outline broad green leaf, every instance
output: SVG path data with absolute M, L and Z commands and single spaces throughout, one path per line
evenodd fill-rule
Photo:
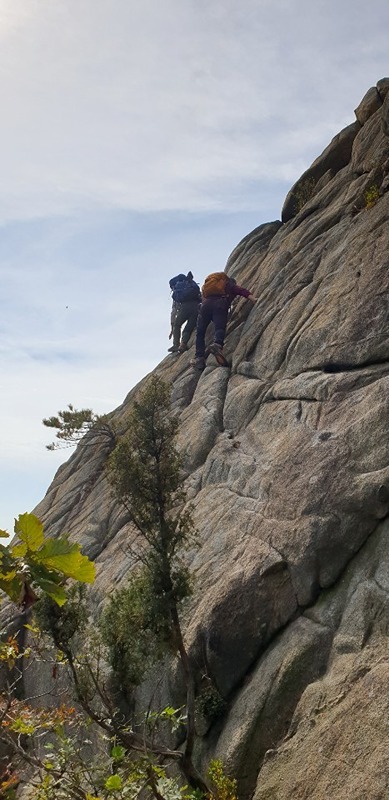
M 5 545 L 0 544 L 0 563 L 3 569 L 6 567 L 8 572 L 9 568 L 14 566 L 14 559 L 11 554 L 9 545 L 3 546 Z
M 66 593 L 63 587 L 55 583 L 45 579 L 41 578 L 42 579 L 36 579 L 36 583 L 42 590 L 46 594 L 50 597 L 60 606 L 65 605 L 67 598 Z
M 29 550 L 34 551 L 38 550 L 44 542 L 43 526 L 39 519 L 34 514 L 24 513 L 26 514 L 21 514 L 15 522 L 14 530 L 21 540 L 27 544 Z
M 113 791 L 121 789 L 123 784 L 122 779 L 119 775 L 115 774 L 116 775 L 111 775 L 105 782 L 105 786 L 109 791 Z
M 4 579 L 1 575 L 0 578 L 0 588 L 13 602 L 18 603 L 21 595 L 22 587 L 22 583 L 20 579 L 15 575 L 14 575 L 11 580 Z
M 53 569 L 61 573 L 65 576 L 82 582 L 93 583 L 95 579 L 95 566 L 88 558 L 81 553 L 79 544 L 71 543 L 67 540 L 63 538 L 57 539 L 47 539 L 39 551 L 35 556 L 39 562 L 49 569 Z
M 35 559 L 30 558 L 29 563 L 29 569 L 32 580 L 38 582 L 42 580 L 46 580 L 54 583 L 58 585 L 64 582 L 64 576 L 57 571 L 49 568 L 46 564 L 34 558 Z
M 3 530 L 0 530 L 0 538 L 9 538 L 10 536 L 10 535 L 7 531 Z
M 2 570 L 0 573 L 0 579 L 8 582 L 13 580 L 17 574 L 17 570 L 12 570 L 4 572 Z
M 38 586 L 56 602 L 61 606 L 66 602 L 66 594 L 64 589 L 61 585 L 63 581 L 63 576 L 52 570 L 49 570 L 45 564 L 38 563 L 30 561 L 30 565 L 31 575 L 33 583 Z
M 28 546 L 25 542 L 21 542 L 23 543 L 18 544 L 11 548 L 10 552 L 13 557 L 16 558 L 23 558 L 26 554 L 28 550 Z

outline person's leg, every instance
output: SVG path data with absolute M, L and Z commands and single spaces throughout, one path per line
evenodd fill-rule
M 182 333 L 180 348 L 186 349 L 191 335 L 196 325 L 197 320 L 198 316 L 199 306 L 197 302 L 193 303 L 191 302 L 186 304 L 187 308 L 187 322 Z
M 214 303 L 213 320 L 215 331 L 214 342 L 222 348 L 223 348 L 226 329 L 228 318 L 229 302 L 224 298 L 220 298 Z
M 209 347 L 209 352 L 215 356 L 217 363 L 221 366 L 229 366 L 228 362 L 223 354 L 223 347 L 227 322 L 228 318 L 229 303 L 226 298 L 219 298 L 214 302 L 213 321 L 215 330 L 214 335 L 214 342 Z
M 173 324 L 173 348 L 178 351 L 179 346 L 180 342 L 181 328 L 184 323 L 187 319 L 186 310 L 183 303 L 181 304 L 176 315 L 175 320 Z
M 196 358 L 204 358 L 205 350 L 205 336 L 207 328 L 212 318 L 213 305 L 212 305 L 211 301 L 205 301 L 200 307 L 197 320 L 196 339 Z

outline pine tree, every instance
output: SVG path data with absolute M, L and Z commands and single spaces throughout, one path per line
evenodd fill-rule
M 179 654 L 185 678 L 187 701 L 187 721 L 186 742 L 181 765 L 186 777 L 192 785 L 206 791 L 206 786 L 194 766 L 192 759 L 195 736 L 195 693 L 194 676 L 182 634 L 179 611 L 181 602 L 190 595 L 190 576 L 182 558 L 183 551 L 196 540 L 191 507 L 187 505 L 182 476 L 182 460 L 174 444 L 179 420 L 171 413 L 170 388 L 159 376 L 152 376 L 132 411 L 128 423 L 128 432 L 117 445 L 110 458 L 109 469 L 110 479 L 117 497 L 127 510 L 134 529 L 134 536 L 131 546 L 132 553 L 143 565 L 144 588 L 143 593 L 143 606 L 144 616 L 141 626 L 143 634 L 152 630 L 158 643 L 157 654 L 162 644 Z M 120 599 L 116 595 L 107 611 L 105 630 L 110 631 L 107 640 L 113 654 L 120 638 L 119 627 L 114 625 L 111 616 L 120 605 Z

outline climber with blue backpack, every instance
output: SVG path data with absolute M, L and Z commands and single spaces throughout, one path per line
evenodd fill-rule
M 172 278 L 169 282 L 172 293 L 173 302 L 171 316 L 171 330 L 169 338 L 173 338 L 173 345 L 167 349 L 172 354 L 185 352 L 188 348 L 189 339 L 196 325 L 197 318 L 201 296 L 200 288 L 197 283 L 193 280 L 193 275 L 190 270 L 186 275 L 180 274 Z M 181 329 L 186 321 L 186 323 L 181 337 Z
M 196 348 L 195 358 L 190 363 L 195 369 L 204 370 L 207 356 L 212 353 L 220 366 L 229 366 L 223 352 L 224 341 L 230 306 L 235 297 L 241 296 L 254 302 L 258 299 L 248 289 L 238 286 L 235 279 L 229 277 L 225 272 L 211 273 L 205 280 L 202 290 L 202 302 L 197 319 Z M 205 337 L 208 326 L 212 321 L 214 325 L 214 342 L 205 350 Z

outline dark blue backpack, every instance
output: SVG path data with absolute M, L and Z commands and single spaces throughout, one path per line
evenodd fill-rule
M 178 282 L 187 280 L 187 276 L 183 274 L 179 274 L 169 280 L 169 284 L 172 291 L 174 290 L 175 286 Z
M 200 302 L 200 290 L 198 284 L 192 279 L 182 274 L 181 274 L 168 281 L 172 290 L 172 297 L 175 302 L 180 303 L 199 300 Z

